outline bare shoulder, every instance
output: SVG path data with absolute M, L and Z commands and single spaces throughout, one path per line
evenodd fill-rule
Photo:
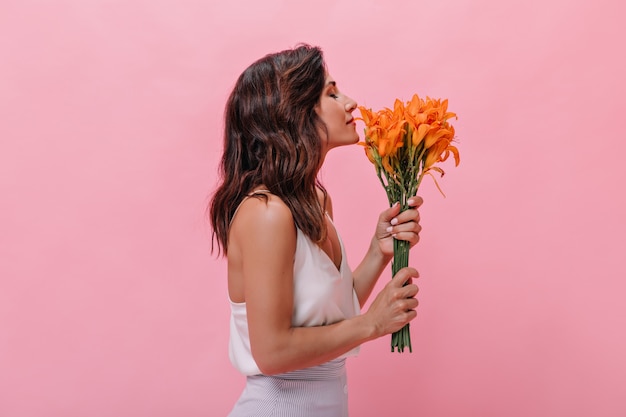
M 277 196 L 270 194 L 248 197 L 241 205 L 232 223 L 230 233 L 232 238 L 237 238 L 237 236 L 244 236 L 246 240 L 263 240 L 266 236 L 275 237 L 285 234 L 295 234 L 295 226 L 292 214 L 288 206 Z
M 297 233 L 290 209 L 279 197 L 269 194 L 248 197 L 243 201 L 233 219 L 229 232 L 228 253 L 229 297 L 235 302 L 246 302 L 249 310 L 249 318 L 254 314 L 255 306 L 275 301 L 273 293 L 282 295 L 282 291 L 287 290 L 292 279 L 293 263 L 297 245 Z M 261 316 L 266 313 L 255 313 Z

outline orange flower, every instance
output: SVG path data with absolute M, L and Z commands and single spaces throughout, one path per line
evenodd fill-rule
M 365 153 L 368 159 L 371 163 L 376 164 L 376 161 L 373 154 L 372 148 L 369 146 L 364 142 L 360 142 L 357 144 L 364 146 Z
M 432 167 L 436 163 L 442 161 L 442 155 L 449 145 L 445 140 L 440 140 L 433 145 L 429 150 L 424 159 L 424 169 L 425 171 Z
M 453 129 L 450 130 L 437 126 L 432 128 L 429 132 L 424 139 L 424 145 L 426 149 L 430 148 L 436 143 L 442 140 L 446 140 L 451 141 L 454 135 Z
M 439 162 L 444 162 L 452 153 L 457 166 L 460 160 L 458 149 L 451 144 L 455 136 L 454 127 L 447 121 L 451 118 L 456 118 L 456 114 L 448 111 L 448 99 L 421 98 L 415 93 L 411 99 L 405 103 L 398 99 L 394 101 L 393 109 L 384 108 L 376 112 L 361 106 L 359 108 L 361 115 L 359 119 L 365 122 L 365 151 L 369 161 L 375 164 L 380 164 L 380 168 L 390 175 L 395 176 L 395 168 L 415 166 L 419 161 L 401 161 L 397 158 L 411 157 L 419 158 L 422 162 L 420 177 Z M 415 150 L 399 155 L 398 150 L 405 146 Z
M 393 109 L 385 108 L 375 112 L 370 109 L 359 107 L 361 114 L 360 120 L 365 121 L 365 139 L 361 144 L 369 161 L 375 165 L 377 175 L 386 192 L 390 204 L 401 202 L 401 210 L 406 210 L 408 206 L 407 200 L 416 194 L 422 179 L 427 174 L 431 175 L 439 191 L 443 194 L 434 176 L 433 171 L 443 176 L 445 172 L 435 164 L 445 161 L 452 153 L 456 166 L 460 162 L 458 149 L 451 145 L 455 135 L 454 127 L 447 120 L 457 115 L 448 111 L 448 100 L 434 99 L 427 97 L 423 100 L 416 93 L 406 104 L 397 98 L 394 102 Z M 396 274 L 400 268 L 408 266 L 409 242 L 397 240 L 394 244 L 394 261 L 392 265 L 392 275 Z M 399 352 L 403 352 L 405 347 L 411 348 L 409 328 L 406 326 L 397 332 L 393 332 L 391 344 L 392 352 L 397 347 Z
M 451 145 L 451 140 L 443 139 L 434 144 L 428 151 L 424 160 L 424 170 L 428 170 L 430 168 L 436 163 L 441 162 L 445 162 L 451 153 L 453 155 L 455 162 L 455 166 L 458 166 L 460 162 L 460 156 L 458 150 L 455 146 Z
M 417 128 L 413 130 L 412 135 L 411 142 L 413 147 L 418 147 L 422 142 L 425 136 L 429 133 L 431 129 L 434 129 L 429 124 L 423 123 L 424 124 L 419 124 Z

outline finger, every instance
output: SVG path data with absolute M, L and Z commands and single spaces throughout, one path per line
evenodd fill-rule
M 418 243 L 419 243 L 420 239 L 419 235 L 412 233 L 403 233 L 405 234 L 399 233 L 401 234 L 394 234 L 392 235 L 393 239 L 405 241 L 409 243 L 411 247 L 412 247 Z
M 396 293 L 397 297 L 402 299 L 406 298 L 410 298 L 416 296 L 419 291 L 419 289 L 417 285 L 413 283 L 413 279 L 411 276 L 403 285 L 402 287 L 396 289 L 397 291 Z
M 419 240 L 419 234 L 422 230 L 422 227 L 416 222 L 407 222 L 409 223 L 398 224 L 400 225 L 389 227 L 387 230 L 391 235 L 394 239 L 408 241 L 415 245 Z
M 417 223 L 420 219 L 420 215 L 418 210 L 416 208 L 412 208 L 407 210 L 406 210 L 401 213 L 396 217 L 394 217 L 398 220 L 396 222 L 392 222 L 392 224 L 398 224 L 407 223 L 412 221 Z
M 384 222 L 389 222 L 391 226 L 412 221 L 419 222 L 420 216 L 417 209 L 423 202 L 422 197 L 411 197 L 407 202 L 410 208 L 400 212 L 400 207 L 399 203 L 395 203 L 392 207 L 381 214 L 380 220 Z
M 418 293 L 419 292 L 419 288 L 418 286 L 414 284 L 409 284 L 411 285 L 405 285 L 405 286 L 401 288 L 401 298 L 407 299 L 411 299 L 415 297 Z
M 398 301 L 396 305 L 394 307 L 394 311 L 399 314 L 408 313 L 406 312 L 413 311 L 417 307 L 416 300 L 413 298 L 409 299 L 406 299 Z
M 407 322 L 411 321 L 416 318 L 417 314 L 417 312 L 416 311 L 411 309 L 406 311 L 406 320 Z
M 404 303 L 404 310 L 406 311 L 413 310 L 418 307 L 418 300 L 414 298 L 407 298 Z
M 410 231 L 408 232 L 402 232 L 392 233 L 391 236 L 395 239 L 409 242 L 412 246 L 416 244 L 420 241 L 420 237 L 418 232 Z
M 399 288 L 405 285 L 405 283 L 409 281 L 409 279 L 419 277 L 419 274 L 417 270 L 411 267 L 406 267 L 398 271 L 391 281 L 391 285 L 395 286 L 395 287 Z
M 411 197 L 407 202 L 409 206 L 416 208 L 420 207 L 423 203 L 423 198 L 419 196 L 413 196 L 415 197 Z
M 410 222 L 402 223 L 397 225 L 390 228 L 390 233 L 394 234 L 403 233 L 412 233 L 419 234 L 422 229 L 421 225 L 417 222 Z
M 392 206 L 381 213 L 380 217 L 380 221 L 388 223 L 391 223 L 391 220 L 395 218 L 400 212 L 400 204 L 397 202 L 392 205 Z

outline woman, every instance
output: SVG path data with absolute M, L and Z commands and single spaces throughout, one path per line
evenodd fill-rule
M 365 314 L 359 313 L 393 254 L 393 239 L 407 240 L 413 245 L 418 242 L 420 197 L 414 197 L 410 203 L 413 208 L 400 213 L 398 203 L 381 213 L 367 255 L 353 272 L 348 267 L 344 248 L 332 221 L 332 201 L 317 177 L 327 152 L 333 148 L 358 142 L 353 114 L 358 103 L 342 93 L 326 69 L 321 49 L 303 44 L 294 49 L 268 55 L 254 63 L 241 74 L 227 103 L 225 115 L 225 146 L 220 168 L 222 181 L 214 195 L 210 209 L 214 237 L 228 260 L 228 287 L 231 309 L 230 359 L 234 366 L 248 378 L 246 386 L 230 416 L 348 416 L 345 358 L 356 354 L 362 343 L 397 331 L 415 317 L 417 286 L 411 282 L 418 272 L 412 268 L 404 268 L 380 291 Z

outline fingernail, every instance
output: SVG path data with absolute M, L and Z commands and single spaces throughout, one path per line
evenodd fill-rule
M 400 204 L 399 203 L 398 201 L 394 203 L 392 207 L 394 207 Z
M 396 225 L 398 222 L 397 218 L 393 218 L 390 222 L 391 225 Z
M 386 227 L 386 231 L 390 233 L 392 231 L 392 227 L 391 226 L 387 228 Z
M 415 200 L 411 199 L 410 199 L 407 201 L 408 205 L 413 205 L 415 202 Z

